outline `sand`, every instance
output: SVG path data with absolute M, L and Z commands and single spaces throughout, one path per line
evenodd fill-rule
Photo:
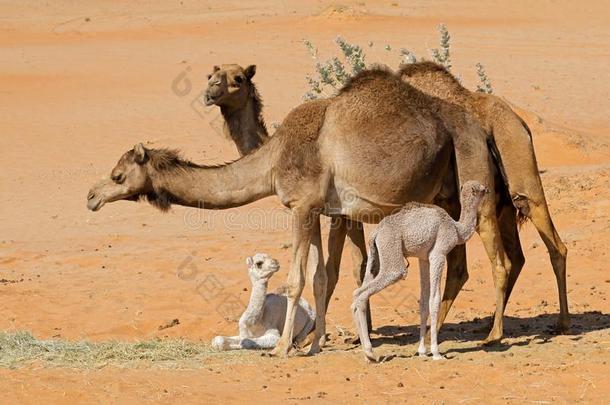
M 606 1 L 474 2 L 462 1 L 310 2 L 299 4 L 285 1 L 167 2 L 155 0 L 143 3 L 105 2 L 6 2 L 0 5 L 0 224 L 0 330 L 28 330 L 40 338 L 132 341 L 164 336 L 207 341 L 217 334 L 231 334 L 249 296 L 244 257 L 261 250 L 278 258 L 284 267 L 272 281 L 272 288 L 284 282 L 290 258 L 288 215 L 275 198 L 221 212 L 201 212 L 178 207 L 164 215 L 144 204 L 118 202 L 93 213 L 86 210 L 85 199 L 89 186 L 109 171 L 122 153 L 138 142 L 180 148 L 187 157 L 201 163 L 218 163 L 237 157 L 236 149 L 219 131 L 219 110 L 203 108 L 195 102 L 214 63 L 257 64 L 255 81 L 265 101 L 265 120 L 278 123 L 302 98 L 313 63 L 301 41 L 311 39 L 324 59 L 337 52 L 332 40 L 339 34 L 352 43 L 375 44 L 367 53 L 369 62 L 399 63 L 397 50 L 404 46 L 422 57 L 438 43 L 437 24 L 446 23 L 452 36 L 453 69 L 470 89 L 477 86 L 474 64 L 482 62 L 496 92 L 511 102 L 531 127 L 542 178 L 555 224 L 568 248 L 568 294 L 574 327 L 571 335 L 557 336 L 551 332 L 558 312 L 557 290 L 546 249 L 530 223 L 520 232 L 527 262 L 508 306 L 504 345 L 488 348 L 480 346 L 486 319 L 493 312 L 494 296 L 490 266 L 477 236 L 468 244 L 470 278 L 457 301 L 440 336 L 448 360 L 440 363 L 412 357 L 416 353 L 418 273 L 372 300 L 377 353 L 397 356 L 380 365 L 365 364 L 360 350 L 342 341 L 353 330 L 349 309 L 354 282 L 349 271 L 349 254 L 328 314 L 329 345 L 320 356 L 283 359 L 262 358 L 257 352 L 229 358 L 212 357 L 198 368 L 160 369 L 148 364 L 128 369 L 108 367 L 88 371 L 32 365 L 0 372 L 0 400 L 10 403 L 126 402 L 203 402 L 217 398 L 292 403 L 307 401 L 503 403 L 601 402 L 610 395 L 608 355 L 610 316 L 608 312 L 610 224 L 610 83 L 606 74 L 610 61 L 610 15 Z M 159 326 L 177 318 L 180 324 L 159 331 Z M 196 270 L 184 278 L 184 268 Z

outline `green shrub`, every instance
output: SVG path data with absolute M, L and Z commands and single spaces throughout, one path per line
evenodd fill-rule
M 315 73 L 305 76 L 310 89 L 302 97 L 307 100 L 330 97 L 336 93 L 346 82 L 352 76 L 367 68 L 375 65 L 375 63 L 367 65 L 365 52 L 361 46 L 349 43 L 338 35 L 334 41 L 341 52 L 340 56 L 334 56 L 327 60 L 321 61 L 318 54 L 318 49 L 308 40 L 302 41 L 315 62 Z M 432 60 L 451 70 L 451 60 L 450 45 L 451 37 L 445 25 L 441 24 L 438 29 L 440 35 L 439 48 L 429 49 Z M 481 82 L 477 87 L 477 91 L 491 94 L 493 91 L 490 80 L 487 76 L 482 65 L 477 62 L 476 71 Z M 400 62 L 405 64 L 417 62 L 417 55 L 405 48 L 400 48 L 399 53 Z M 385 45 L 384 50 L 392 52 L 391 45 Z M 369 42 L 368 47 L 373 49 L 373 42 Z

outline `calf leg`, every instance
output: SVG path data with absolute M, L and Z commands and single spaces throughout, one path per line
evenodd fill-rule
M 438 347 L 438 332 L 436 327 L 438 320 L 438 315 L 440 308 L 440 288 L 442 272 L 443 272 L 445 264 L 445 255 L 438 252 L 432 252 L 429 257 L 429 261 L 430 267 L 429 271 L 430 289 L 429 306 L 430 314 L 431 336 L 431 350 L 434 360 L 439 360 L 443 358 L 440 354 Z
M 427 331 L 427 324 L 429 313 L 430 285 L 429 260 L 419 259 L 420 275 L 420 300 L 419 304 L 420 308 L 420 334 L 418 350 L 419 356 L 425 356 L 426 354 L 425 340 Z
M 380 264 L 379 273 L 375 278 L 363 285 L 354 292 L 354 299 L 352 307 L 354 320 L 358 332 L 365 356 L 369 361 L 377 361 L 372 349 L 372 345 L 369 336 L 366 315 L 366 306 L 370 297 L 404 277 L 407 271 L 402 254 L 402 248 L 400 240 L 390 242 L 386 241 L 383 245 L 385 250 L 379 252 L 379 260 Z
M 244 338 L 241 342 L 241 348 L 246 349 L 252 350 L 261 349 L 270 349 L 275 347 L 280 339 L 280 335 L 278 330 L 274 329 L 267 331 L 264 335 L 254 338 Z

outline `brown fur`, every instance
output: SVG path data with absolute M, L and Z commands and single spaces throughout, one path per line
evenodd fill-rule
M 426 93 L 457 105 L 475 118 L 484 130 L 490 153 L 497 165 L 499 177 L 506 187 L 497 188 L 498 196 L 498 213 L 515 211 L 517 215 L 500 215 L 500 227 L 506 230 L 501 233 L 504 245 L 514 247 L 508 253 L 512 265 L 507 285 L 504 278 L 500 277 L 501 283 L 497 285 L 498 295 L 502 297 L 504 305 L 497 300 L 496 320 L 488 341 L 498 340 L 501 335 L 501 313 L 509 297 L 524 262 L 523 256 L 516 228 L 528 218 L 533 221 L 548 249 L 558 285 L 560 307 L 559 330 L 566 330 L 569 326 L 569 315 L 566 290 L 566 260 L 567 250 L 556 231 L 550 216 L 539 174 L 530 130 L 522 118 L 515 113 L 506 102 L 496 96 L 480 93 L 472 92 L 462 86 L 457 79 L 443 67 L 431 62 L 403 65 L 399 72 L 404 80 Z M 443 320 L 459 288 L 444 306 L 440 319 Z M 467 273 L 460 277 L 467 280 Z
M 221 209 L 238 206 L 275 194 L 291 210 L 293 219 L 293 255 L 288 280 L 288 308 L 284 332 L 275 353 L 286 354 L 291 345 L 295 306 L 304 287 L 306 270 L 310 265 L 314 272 L 314 295 L 316 299 L 316 336 L 310 352 L 317 352 L 325 334 L 325 303 L 326 273 L 322 265 L 319 213 L 345 216 L 351 219 L 364 220 L 383 216 L 409 201 L 431 202 L 438 193 L 450 171 L 451 151 L 454 147 L 459 181 L 474 180 L 494 190 L 494 171 L 482 128 L 464 113 L 464 109 L 419 91 L 388 72 L 376 71 L 372 73 L 365 72 L 352 80 L 349 89 L 326 101 L 305 103 L 291 112 L 276 135 L 255 151 L 232 163 L 213 168 L 201 166 L 188 171 L 176 170 L 160 176 L 153 166 L 132 161 L 119 169 L 126 179 L 120 183 L 103 180 L 92 188 L 88 197 L 88 207 L 95 211 L 105 203 L 163 189 L 182 205 L 203 208 Z M 485 244 L 499 240 L 494 201 L 486 198 L 480 209 L 480 231 Z M 150 153 L 138 144 L 134 149 L 145 155 Z
M 263 104 L 259 93 L 252 79 L 257 68 L 253 65 L 244 68 L 238 65 L 232 64 L 215 66 L 213 73 L 208 76 L 208 87 L 204 93 L 204 97 L 207 105 L 215 104 L 220 107 L 225 123 L 224 132 L 227 137 L 233 140 L 236 145 L 240 155 L 244 155 L 256 149 L 268 140 L 268 133 L 262 113 Z

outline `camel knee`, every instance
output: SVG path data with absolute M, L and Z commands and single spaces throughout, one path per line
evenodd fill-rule
M 301 278 L 300 280 L 296 281 L 290 281 L 287 286 L 286 288 L 285 295 L 290 299 L 295 299 L 300 297 L 304 288 L 305 284 L 305 280 Z
M 556 248 L 549 252 L 552 259 L 557 260 L 561 260 L 565 262 L 567 258 L 568 250 L 564 243 L 560 240 L 558 240 L 557 243 Z

